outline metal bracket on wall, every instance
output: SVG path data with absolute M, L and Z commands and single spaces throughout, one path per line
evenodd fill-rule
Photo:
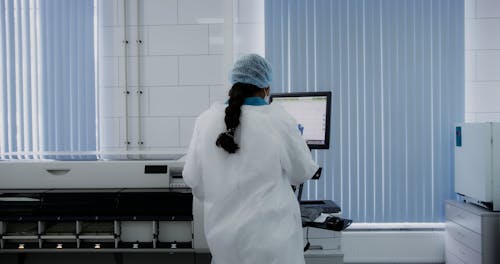
M 136 39 L 137 57 L 138 55 L 137 64 L 137 96 L 137 115 L 138 119 L 137 124 L 137 129 L 138 141 L 137 139 L 139 150 L 144 146 L 142 131 L 143 127 L 143 122 L 142 111 L 141 111 L 143 100 L 142 96 L 144 92 L 143 91 L 141 85 L 141 53 L 141 49 L 143 42 L 141 38 L 140 26 L 136 26 L 136 35 L 138 39 Z M 136 11 L 137 25 L 139 25 L 139 21 L 141 21 L 141 15 L 142 11 L 141 6 L 141 1 L 136 1 Z

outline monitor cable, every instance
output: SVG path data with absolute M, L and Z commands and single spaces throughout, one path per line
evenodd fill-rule
M 304 252 L 305 252 L 310 248 L 309 235 L 309 227 L 306 227 L 306 244 L 304 248 Z

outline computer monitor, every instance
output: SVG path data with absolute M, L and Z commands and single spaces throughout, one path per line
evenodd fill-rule
M 299 93 L 287 93 L 271 94 L 271 104 L 278 104 L 284 108 L 289 114 L 295 118 L 298 124 L 298 128 L 310 149 L 329 149 L 330 125 L 331 99 L 331 92 L 301 92 Z

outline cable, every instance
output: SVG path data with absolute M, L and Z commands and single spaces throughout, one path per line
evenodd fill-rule
M 305 252 L 310 248 L 309 235 L 308 236 L 309 231 L 309 227 L 306 227 L 306 240 L 307 242 L 304 248 L 304 252 Z

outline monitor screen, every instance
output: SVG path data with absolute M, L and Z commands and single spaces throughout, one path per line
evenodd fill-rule
M 276 103 L 283 107 L 288 113 L 294 117 L 298 124 L 298 128 L 310 149 L 329 149 L 329 143 L 330 120 L 331 98 L 331 92 L 304 92 L 302 93 L 292 93 L 272 94 L 271 99 L 272 105 Z

